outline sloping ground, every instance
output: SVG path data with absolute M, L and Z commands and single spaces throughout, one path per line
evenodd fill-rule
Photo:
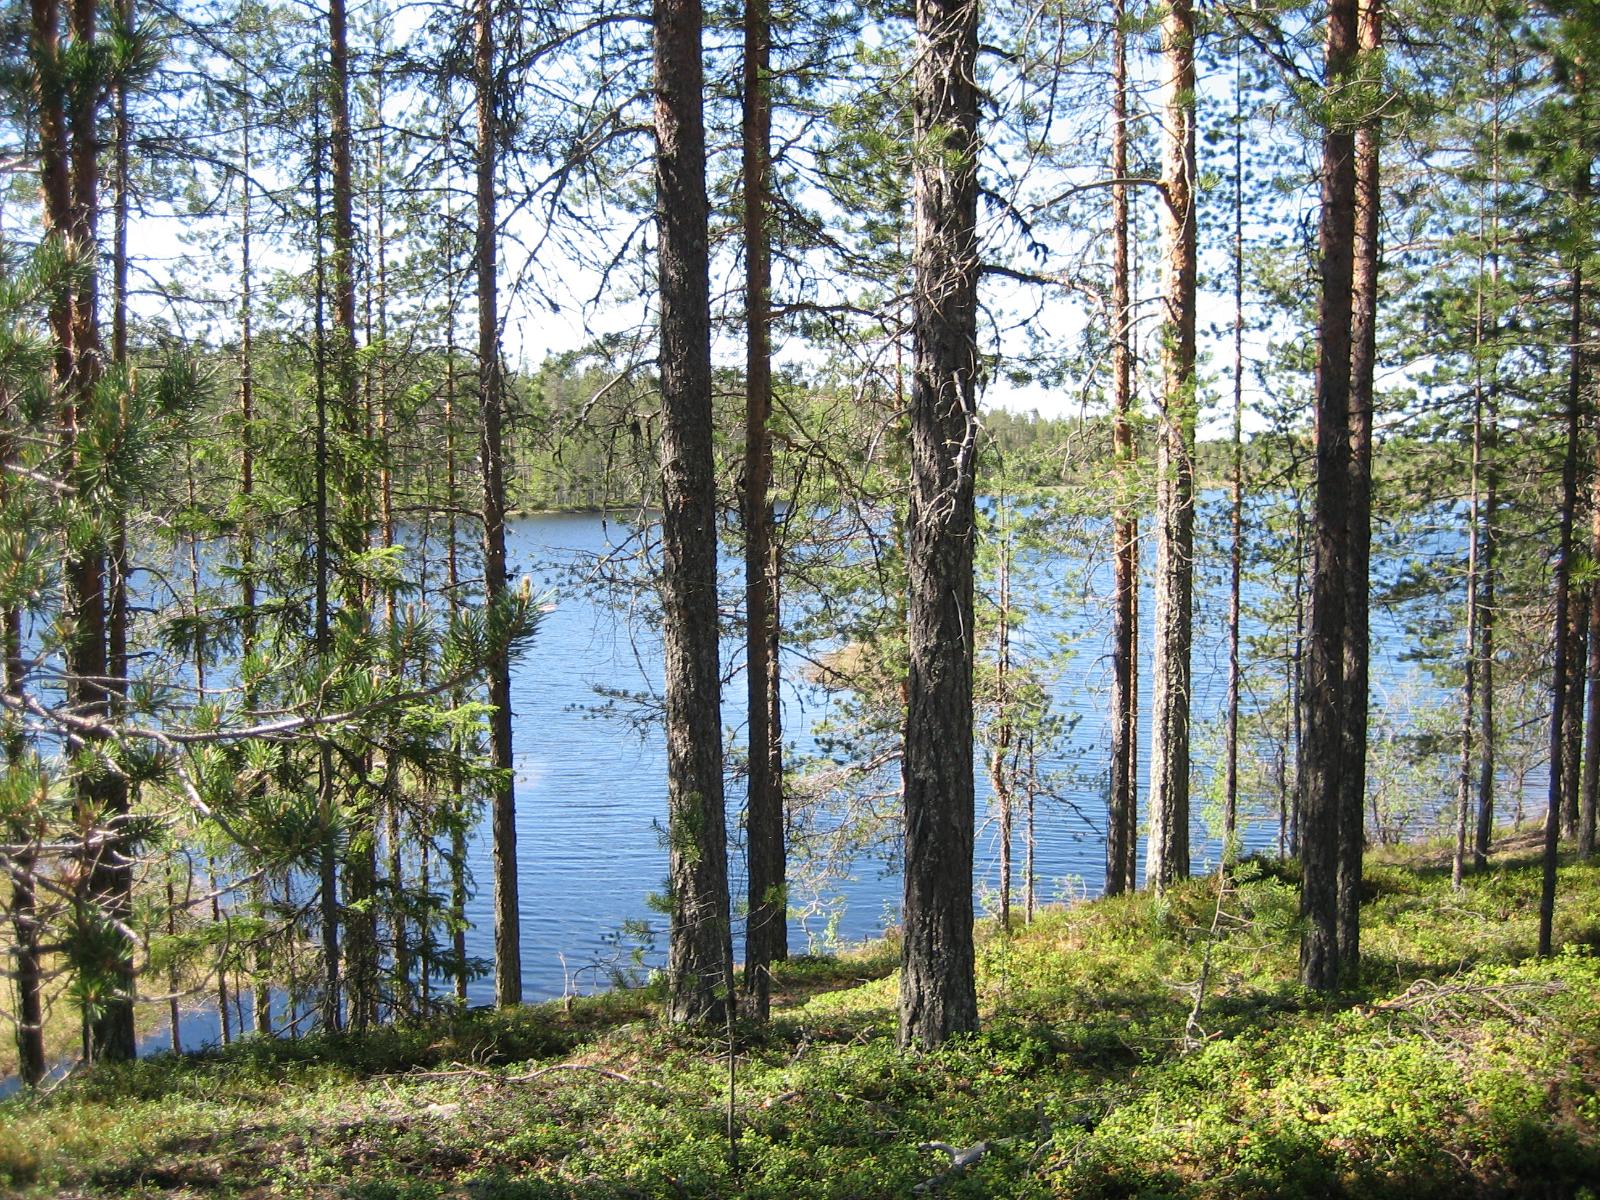
M 895 1051 L 893 946 L 842 960 L 790 964 L 781 1014 L 769 1030 L 736 1029 L 731 1145 L 727 1037 L 671 1034 L 654 1021 L 650 996 L 632 994 L 445 1022 L 354 1039 L 248 1043 L 203 1059 L 155 1060 L 73 1081 L 47 1098 L 0 1103 L 0 1184 L 22 1195 L 444 1197 L 888 1197 L 933 1192 L 954 1196 L 1404 1197 L 1581 1196 L 1600 1192 L 1600 901 L 1600 867 L 1570 863 L 1561 870 L 1557 959 L 1532 960 L 1539 870 L 1532 856 L 1511 857 L 1454 894 L 1447 873 L 1419 851 L 1404 860 L 1370 863 L 1361 987 L 1331 1006 L 1297 988 L 1294 885 L 1266 864 L 1246 864 L 1220 895 L 1216 879 L 1197 881 L 1162 900 L 1144 896 L 1072 906 L 1006 938 L 987 927 L 980 951 L 985 1033 L 932 1055 Z

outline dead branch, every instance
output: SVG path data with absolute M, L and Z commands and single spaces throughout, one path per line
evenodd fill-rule
M 519 1075 L 504 1075 L 478 1067 L 465 1067 L 442 1071 L 410 1072 L 404 1077 L 410 1079 L 426 1079 L 475 1078 L 499 1085 L 521 1084 L 559 1072 L 587 1072 L 613 1081 L 655 1089 L 664 1093 L 670 1090 L 663 1085 L 652 1080 L 642 1080 L 610 1069 L 589 1064 L 562 1063 L 545 1066 Z
M 918 1150 L 940 1150 L 949 1155 L 952 1162 L 948 1168 L 914 1186 L 912 1190 L 917 1194 L 923 1194 L 937 1190 L 952 1180 L 963 1175 L 984 1158 L 991 1148 L 992 1142 L 980 1141 L 967 1147 L 959 1149 L 945 1142 L 927 1142 L 919 1144 Z

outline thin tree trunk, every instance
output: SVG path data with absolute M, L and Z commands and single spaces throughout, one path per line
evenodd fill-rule
M 1491 403 L 1485 437 L 1486 463 L 1480 574 L 1481 578 L 1479 660 L 1481 702 L 1480 711 L 1477 816 L 1474 845 L 1474 868 L 1479 871 L 1486 867 L 1492 837 L 1495 803 L 1496 751 L 1494 674 L 1495 570 L 1497 489 L 1491 451 L 1495 436 L 1493 407 Z
M 702 11 L 700 0 L 654 0 L 654 57 L 657 213 L 659 236 L 660 334 L 663 592 L 670 875 L 673 901 L 668 956 L 668 1012 L 674 1022 L 723 1022 L 734 994 L 721 740 L 717 584 L 717 531 L 712 433 L 708 235 L 703 104 Z
M 1479 555 L 1479 496 L 1483 435 L 1482 381 L 1474 389 L 1473 433 L 1470 487 L 1467 567 L 1465 598 L 1466 621 L 1458 782 L 1456 843 L 1452 863 L 1452 886 L 1458 890 L 1462 887 L 1466 860 L 1468 819 L 1473 773 L 1473 741 L 1478 629 Z M 1481 349 L 1483 325 L 1483 299 L 1480 287 L 1475 322 L 1475 344 Z
M 1165 317 L 1162 335 L 1163 405 L 1157 462 L 1157 568 L 1151 761 L 1150 822 L 1145 880 L 1158 890 L 1189 875 L 1190 716 L 1195 486 L 1197 249 L 1195 199 L 1195 22 L 1191 0 L 1173 0 L 1162 17 L 1163 89 L 1163 285 Z
M 1590 589 L 1586 586 L 1575 590 L 1569 605 L 1567 668 L 1568 678 L 1566 693 L 1565 744 L 1562 764 L 1564 773 L 1563 790 L 1562 837 L 1577 838 L 1580 820 L 1581 755 L 1584 737 L 1583 723 L 1588 616 L 1591 605 Z
M 1583 693 L 1588 653 L 1586 644 L 1591 606 L 1600 595 L 1600 589 L 1587 585 L 1573 597 L 1566 627 L 1568 638 L 1565 730 L 1564 742 L 1561 829 L 1564 836 L 1578 838 L 1581 824 L 1580 763 L 1583 741 Z M 1573 411 L 1571 419 L 1580 420 L 1589 383 L 1586 302 L 1581 259 L 1573 265 L 1569 367 L 1569 406 Z M 1578 134 L 1579 145 L 1590 152 L 1578 169 L 1573 196 L 1576 207 L 1587 205 L 1591 192 L 1591 145 L 1588 130 L 1584 127 Z M 1586 75 L 1580 64 L 1572 80 L 1575 105 L 1580 121 L 1585 121 Z M 1568 504 L 1574 519 L 1577 500 L 1574 492 Z M 1600 488 L 1600 468 L 1591 489 Z M 1570 541 L 1565 544 L 1570 553 L 1574 547 Z M 1567 583 L 1571 587 L 1570 568 Z
M 774 727 L 769 691 L 775 664 L 773 650 L 777 627 L 775 578 L 771 573 L 772 510 L 771 501 L 772 442 L 769 426 L 772 417 L 770 307 L 771 270 L 769 169 L 771 128 L 769 11 L 766 0 L 749 0 L 744 9 L 743 153 L 746 331 L 746 435 L 742 502 L 745 540 L 746 669 L 748 722 L 747 857 L 748 894 L 744 986 L 755 1017 L 765 1021 L 770 1007 L 770 964 L 783 956 L 787 931 L 786 874 L 780 734 Z
M 16 1042 L 18 1050 L 18 1076 L 26 1086 L 37 1086 L 46 1076 L 46 1064 L 43 1031 L 42 979 L 39 928 L 34 877 L 35 861 L 30 853 L 13 856 L 8 874 L 11 890 L 8 914 L 15 940 L 11 950 L 18 1003 L 16 1019 Z
M 251 133 L 252 111 L 247 94 L 242 104 L 241 197 L 241 238 L 239 390 L 240 446 L 239 493 L 244 513 L 238 537 L 240 561 L 241 654 L 247 658 L 255 652 L 257 643 L 257 581 L 255 555 L 255 514 L 253 510 L 255 463 L 255 381 L 254 372 L 252 176 L 253 168 Z M 257 944 L 254 967 L 253 1021 L 256 1034 L 265 1035 L 272 1033 L 271 988 L 266 973 L 268 961 L 264 945 Z M 266 883 L 255 885 L 252 893 L 258 909 L 264 909 Z M 244 700 L 246 709 L 253 711 L 257 700 L 251 689 L 247 689 Z
M 1028 762 L 1028 784 L 1025 796 L 1025 877 L 1024 890 L 1025 924 L 1032 925 L 1036 910 L 1035 879 L 1036 838 L 1036 796 L 1038 791 L 1037 770 L 1037 757 L 1032 734 L 1027 737 L 1026 751 Z
M 379 465 L 379 524 L 383 547 L 397 546 L 392 435 L 393 414 L 388 375 L 388 316 L 387 145 L 384 121 L 388 93 L 386 72 L 381 59 L 375 71 L 373 107 L 372 224 L 376 273 L 375 287 L 368 290 L 376 321 L 368 317 L 369 342 L 375 335 L 378 353 L 371 361 L 367 378 L 369 388 L 377 393 L 368 402 L 369 411 L 376 410 L 377 454 Z M 400 834 L 400 766 L 386 755 L 381 793 L 390 895 L 390 920 L 393 979 L 393 1013 L 413 1012 L 412 957 L 406 914 L 403 847 Z M 398 619 L 398 595 L 392 580 L 383 587 L 383 619 L 386 630 L 395 630 Z M 402 650 L 390 669 L 396 677 L 403 677 L 406 666 Z
M 11 856 L 7 872 L 11 889 L 8 914 L 14 939 L 10 951 L 17 998 L 16 1033 L 19 1078 L 30 1088 L 43 1080 L 46 1070 L 43 1030 L 42 983 L 34 856 L 29 848 Z M 4 689 L 9 700 L 20 700 L 25 690 L 25 670 L 22 657 L 23 637 L 21 608 L 8 605 L 0 616 L 0 653 L 3 657 Z M 7 506 L 15 446 L 9 433 L 0 433 L 0 510 Z M 19 724 L 12 727 L 3 745 L 7 767 L 21 767 L 27 747 Z M 38 831 L 34 823 L 12 819 L 3 830 L 8 841 L 31 845 Z
M 316 137 L 313 189 L 316 230 L 313 346 L 314 356 L 315 457 L 314 510 L 315 539 L 314 560 L 314 644 L 320 669 L 326 671 L 332 648 L 330 598 L 330 483 L 326 312 L 327 290 L 327 264 L 324 245 L 323 147 L 319 106 L 315 111 Z M 323 961 L 324 989 L 322 1020 L 326 1029 L 337 1031 L 342 1027 L 340 936 L 334 778 L 332 748 L 326 736 L 318 739 L 318 778 L 319 913 Z
M 998 498 L 998 598 L 996 620 L 995 710 L 996 731 L 989 759 L 989 778 L 997 810 L 999 826 L 999 915 L 1001 931 L 1009 933 L 1012 887 L 1013 786 L 1006 760 L 1012 749 L 1014 732 L 1009 689 L 1011 598 L 1010 566 L 1011 548 L 1007 514 L 1007 499 L 1003 493 Z
M 1573 362 L 1565 406 L 1565 448 L 1562 473 L 1562 492 L 1556 560 L 1554 570 L 1555 614 L 1552 633 L 1554 645 L 1552 671 L 1549 740 L 1548 802 L 1545 822 L 1538 941 L 1538 952 L 1541 957 L 1553 954 L 1553 927 L 1564 772 L 1561 768 L 1567 742 L 1565 727 L 1567 708 L 1570 587 L 1574 516 L 1577 500 L 1577 470 L 1581 404 L 1581 380 L 1578 363 L 1583 324 L 1583 275 L 1581 265 L 1575 265 L 1571 274 L 1570 330 Z
M 1481 545 L 1480 651 L 1479 668 L 1481 703 L 1479 742 L 1478 798 L 1473 868 L 1483 870 L 1487 865 L 1494 820 L 1496 767 L 1494 653 L 1498 486 L 1498 475 L 1495 455 L 1498 433 L 1498 401 L 1499 375 L 1498 318 L 1496 314 L 1490 370 L 1485 393 L 1483 441 L 1483 527 Z M 1499 49 L 1496 29 L 1490 36 L 1490 70 L 1495 89 L 1491 127 L 1491 183 L 1489 225 L 1489 296 L 1497 301 L 1499 291 L 1501 95 L 1499 89 Z
M 1243 342 L 1245 320 L 1244 305 L 1243 166 L 1242 144 L 1243 136 L 1242 85 L 1240 55 L 1235 47 L 1233 174 L 1234 229 L 1233 234 L 1233 350 L 1232 479 L 1231 483 L 1228 630 L 1228 675 L 1226 708 L 1223 863 L 1231 862 L 1237 836 L 1239 787 L 1238 769 L 1241 679 L 1240 662 L 1240 632 L 1243 549 L 1243 445 L 1242 434 L 1244 357 Z
M 69 201 L 67 185 L 66 121 L 61 86 L 61 43 L 59 39 L 59 6 L 56 0 L 34 0 L 30 3 L 29 54 L 38 78 L 38 151 L 45 212 L 45 237 L 66 238 Z M 10 860 L 10 913 L 18 1002 L 17 1042 L 19 1079 L 35 1087 L 45 1078 L 45 1027 L 43 1023 L 42 965 L 38 948 L 38 916 L 34 853 L 22 853 Z M 63 289 L 50 302 L 50 329 L 56 341 L 56 383 L 61 384 L 72 374 L 72 323 L 70 319 L 70 293 Z M 21 696 L 24 685 L 22 662 L 22 611 L 12 605 L 5 610 L 5 689 L 10 696 Z M 18 763 L 27 748 L 18 732 L 6 740 L 5 752 L 8 765 Z M 34 842 L 38 827 L 20 825 L 5 831 L 19 842 Z M 10 474 L 0 469 L 0 498 L 4 497 Z M 16 450 L 8 439 L 3 457 L 8 465 Z
M 1135 889 L 1137 845 L 1137 652 L 1138 528 L 1132 500 L 1136 467 L 1132 424 L 1133 374 L 1129 218 L 1128 166 L 1127 57 L 1125 0 L 1113 0 L 1112 159 L 1112 234 L 1112 358 L 1114 401 L 1113 450 L 1117 473 L 1117 505 L 1113 516 L 1114 598 L 1113 602 L 1110 755 L 1106 894 L 1113 895 Z
M 978 19 L 977 0 L 916 0 L 915 11 L 919 50 L 914 73 L 914 185 L 912 453 L 907 535 L 909 671 L 903 765 L 905 819 L 902 969 L 899 992 L 900 1045 L 930 1048 L 977 1026 L 971 889 L 974 833 L 973 736 L 973 557 L 977 420 L 975 397 L 976 347 L 978 95 L 975 80 Z
M 19 1077 L 27 1086 L 36 1086 L 45 1077 L 46 1067 L 43 1033 L 42 981 L 35 879 L 35 862 L 31 851 L 12 856 L 8 872 L 11 891 L 8 914 L 14 937 L 11 952 L 17 997 L 16 1032 Z M 21 610 L 11 606 L 3 612 L 4 689 L 10 698 L 21 698 L 24 688 Z M 19 730 L 8 737 L 4 749 L 8 765 L 19 765 L 26 748 Z M 36 829 L 18 822 L 6 829 L 7 839 L 31 844 Z M 0 505 L 4 505 L 10 473 L 0 471 Z M 3 460 L 8 463 L 14 452 L 7 437 L 3 449 Z
M 128 271 L 129 177 L 131 130 L 126 79 L 119 74 L 113 87 L 113 152 L 112 361 L 120 371 L 128 369 Z M 121 715 L 126 705 L 130 664 L 128 653 L 129 606 L 127 585 L 129 569 L 128 516 L 125 505 L 117 504 L 108 563 L 107 662 L 112 691 L 108 699 L 113 714 Z M 122 777 L 113 775 L 107 785 L 115 794 L 114 808 L 124 812 L 131 808 L 130 784 Z M 116 0 L 117 22 L 124 30 L 133 30 L 133 0 Z M 119 397 L 118 428 L 126 435 L 128 419 L 126 390 Z
M 339 420 L 338 453 L 332 458 L 338 474 L 340 508 L 336 528 L 341 560 L 339 597 L 344 620 L 366 627 L 369 598 L 365 574 L 353 568 L 355 560 L 369 549 L 370 501 L 367 489 L 365 408 L 359 397 L 356 351 L 357 321 L 357 289 L 355 258 L 353 142 L 350 115 L 350 57 L 345 0 L 328 0 L 332 252 L 329 258 L 333 304 L 334 393 Z M 364 1029 L 373 1019 L 377 992 L 376 916 L 371 904 L 376 886 L 375 838 L 352 836 L 345 864 L 345 959 L 350 1022 L 355 1029 Z M 354 830 L 371 825 L 370 803 L 353 804 L 346 818 Z
M 1588 678 L 1587 719 L 1585 724 L 1581 807 L 1577 851 L 1580 859 L 1587 861 L 1595 852 L 1597 794 L 1600 794 L 1600 588 L 1591 587 L 1588 614 Z M 1592 485 L 1592 554 L 1600 562 L 1600 438 L 1596 440 L 1597 458 Z
M 476 162 L 476 253 L 478 300 L 478 355 L 486 601 L 498 603 L 507 585 L 506 516 L 504 481 L 503 404 L 498 338 L 495 176 L 498 156 L 494 109 L 495 92 L 493 6 L 490 0 L 478 0 L 475 9 L 475 72 L 478 151 Z M 502 1007 L 521 1003 L 522 985 L 516 802 L 514 779 L 509 651 L 501 647 L 488 667 L 489 698 L 493 711 L 489 719 L 491 765 L 497 772 L 491 795 L 495 929 L 495 996 Z
M 229 990 L 227 980 L 227 951 L 229 938 L 225 937 L 216 965 L 216 993 L 221 1041 L 223 1045 L 231 1045 L 233 1039 L 229 1008 Z M 211 894 L 210 907 L 213 930 L 224 923 L 220 902 L 220 893 L 213 863 L 208 859 L 207 882 Z
M 1588 860 L 1595 851 L 1597 793 L 1600 793 L 1600 587 L 1590 586 L 1587 608 L 1587 719 L 1584 724 L 1580 813 L 1577 831 L 1577 852 L 1580 860 Z M 1600 436 L 1597 436 L 1591 486 L 1591 549 L 1596 561 L 1600 561 Z
M 1354 140 L 1355 168 L 1348 427 L 1349 453 L 1343 651 L 1342 758 L 1337 885 L 1337 922 L 1340 968 L 1346 978 L 1354 978 L 1359 966 L 1360 899 L 1363 863 L 1370 650 L 1369 619 L 1373 435 L 1381 197 L 1379 120 L 1376 111 L 1363 115 Z M 1358 0 L 1357 39 L 1361 72 L 1371 77 L 1382 45 L 1382 0 Z
M 169 1045 L 173 1054 L 181 1054 L 183 1050 L 181 1026 L 181 1013 L 179 996 L 181 984 L 177 962 L 173 961 L 167 970 L 169 1037 Z M 175 938 L 177 933 L 177 918 L 178 906 L 175 901 L 175 890 L 170 867 L 166 879 L 166 925 L 169 938 Z M 186 853 L 184 859 L 186 870 L 189 869 L 189 860 Z
M 454 996 L 460 1004 L 466 1003 L 468 983 L 465 910 L 467 894 L 466 869 L 466 845 L 463 816 L 467 808 L 462 767 L 459 758 L 453 755 L 450 764 L 450 795 L 453 808 L 451 824 L 451 847 L 449 856 Z M 447 517 L 446 573 L 449 610 L 453 619 L 458 614 L 461 602 L 457 526 L 458 490 L 454 403 L 456 390 L 454 328 L 455 312 L 449 313 L 446 337 L 446 377 L 444 419 L 446 431 Z
M 1575 795 L 1570 802 L 1579 809 L 1575 828 L 1578 858 L 1586 860 L 1595 852 L 1597 795 L 1600 791 L 1600 587 L 1591 582 L 1588 587 L 1589 599 L 1586 608 L 1588 716 L 1583 735 L 1584 747 L 1581 798 Z M 1574 196 L 1580 205 L 1588 203 L 1592 190 L 1593 136 L 1588 124 L 1584 74 L 1581 69 L 1574 78 L 1577 115 L 1581 123 L 1578 140 L 1585 153 L 1580 169 Z M 1590 351 L 1585 341 L 1581 303 L 1574 315 L 1572 370 L 1580 388 L 1587 386 L 1587 369 Z M 1592 544 L 1596 557 L 1600 561 L 1600 428 L 1597 428 L 1595 458 L 1590 488 L 1594 510 L 1592 517 Z M 1575 299 L 1582 301 L 1581 285 Z M 1576 729 L 1568 741 L 1576 741 Z
M 1285 723 L 1293 727 L 1285 730 L 1292 742 L 1295 767 L 1293 791 L 1288 804 L 1288 835 L 1289 855 L 1298 858 L 1300 851 L 1301 809 L 1305 723 L 1304 689 L 1305 665 L 1307 554 L 1306 550 L 1307 536 L 1303 496 L 1298 487 L 1295 492 L 1295 514 L 1293 604 L 1295 623 L 1293 642 L 1288 665 L 1287 695 L 1289 712 Z
M 770 505 L 767 512 L 770 527 L 768 576 L 771 595 L 772 618 L 768 631 L 766 706 L 767 722 L 768 778 L 773 781 L 777 812 L 780 823 L 779 846 L 785 857 L 783 888 L 785 898 L 783 918 L 772 930 L 771 954 L 774 961 L 786 961 L 789 955 L 787 911 L 787 877 L 782 702 L 782 677 L 780 657 L 783 563 L 783 548 L 773 511 Z
M 1319 236 L 1321 282 L 1317 363 L 1315 545 L 1306 672 L 1305 741 L 1303 753 L 1301 855 L 1303 865 L 1301 977 L 1303 985 L 1323 992 L 1338 988 L 1342 977 L 1340 926 L 1340 868 L 1343 857 L 1346 693 L 1345 652 L 1350 529 L 1351 453 L 1352 286 L 1357 186 L 1353 133 L 1334 113 L 1323 139 L 1322 202 Z M 1326 60 L 1326 95 L 1333 100 L 1350 77 L 1357 45 L 1357 0 L 1332 0 L 1329 9 Z

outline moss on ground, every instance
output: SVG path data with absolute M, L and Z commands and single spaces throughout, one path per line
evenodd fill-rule
M 737 1028 L 731 1146 L 726 1036 L 663 1029 L 650 993 L 624 993 L 503 1013 L 477 1013 L 355 1037 L 249 1042 L 198 1057 L 160 1058 L 78 1077 L 50 1094 L 0 1103 L 0 1186 L 23 1196 L 347 1197 L 356 1200 L 564 1197 L 889 1197 L 932 1191 L 955 1197 L 1272 1197 L 1595 1196 L 1600 1183 L 1600 867 L 1563 865 L 1555 959 L 1533 959 L 1539 869 L 1531 852 L 1510 853 L 1456 894 L 1445 870 L 1420 851 L 1370 863 L 1360 979 L 1331 1003 L 1296 986 L 1297 898 L 1290 874 L 1269 863 L 1243 863 L 1219 898 L 1217 880 L 1050 911 L 1025 930 L 979 929 L 984 1032 L 927 1055 L 894 1049 L 894 947 L 789 964 L 780 981 L 774 1022 Z M 935 1142 L 960 1150 L 984 1142 L 986 1152 L 959 1175 Z

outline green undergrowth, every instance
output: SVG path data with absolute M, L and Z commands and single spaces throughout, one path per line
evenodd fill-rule
M 247 1042 L 200 1057 L 155 1059 L 74 1079 L 47 1096 L 0 1103 L 0 1185 L 25 1196 L 323 1196 L 367 1200 L 516 1200 L 537 1197 L 1268 1197 L 1575 1197 L 1600 1195 L 1600 868 L 1570 862 L 1561 869 L 1556 958 L 1532 959 L 1540 870 L 1532 855 L 1509 856 L 1453 892 L 1447 868 L 1416 852 L 1368 864 L 1361 977 L 1332 1001 L 1297 986 L 1297 900 L 1292 869 L 1248 861 L 1225 886 L 1199 879 L 1158 898 L 1144 894 L 1055 909 L 1009 935 L 981 926 L 978 970 L 984 1032 L 925 1055 L 896 1050 L 894 946 L 788 964 L 777 981 L 774 1022 L 736 1027 L 730 1144 L 727 1032 L 686 1033 L 661 1026 L 656 995 L 625 993 L 342 1037 Z M 985 1149 L 962 1172 L 932 1143 Z

